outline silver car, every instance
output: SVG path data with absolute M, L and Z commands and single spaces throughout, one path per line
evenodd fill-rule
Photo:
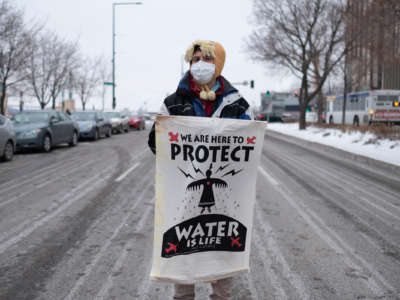
M 127 116 L 119 112 L 118 112 L 112 111 L 114 112 L 104 112 L 104 116 L 111 121 L 113 133 L 119 133 L 128 132 L 129 130 L 129 120 Z
M 2 115 L 0 115 L 0 160 L 8 161 L 12 161 L 14 153 L 16 146 L 15 132 L 12 124 L 11 121 Z

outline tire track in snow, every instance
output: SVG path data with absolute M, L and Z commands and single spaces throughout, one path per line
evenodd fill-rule
M 109 177 L 104 178 L 104 174 L 108 174 L 116 166 L 112 166 L 105 169 L 100 173 L 88 180 L 84 181 L 78 186 L 67 193 L 56 202 L 49 208 L 50 212 L 43 212 L 39 214 L 32 220 L 28 220 L 11 233 L 7 233 L 7 237 L 0 237 L 0 255 L 10 247 L 17 243 L 29 235 L 38 228 L 46 223 L 58 215 L 78 200 L 82 198 L 86 193 L 92 191 L 94 186 L 101 184 L 109 178 Z
M 84 275 L 79 278 L 66 297 L 64 297 L 64 300 L 75 300 L 78 293 L 100 260 L 105 254 L 111 245 L 113 240 L 119 235 L 121 231 L 131 217 L 133 212 L 134 213 L 136 208 L 142 201 L 146 193 L 154 185 L 148 184 L 142 191 L 139 195 L 137 200 L 130 209 L 130 212 L 126 214 L 123 218 L 121 223 L 117 227 L 114 231 L 110 238 L 108 238 L 102 246 L 99 251 L 94 257 L 90 263 L 88 264 L 83 272 Z
M 339 254 L 343 256 L 343 261 L 358 274 L 365 274 L 358 277 L 365 284 L 365 288 L 370 290 L 378 297 L 382 297 L 386 295 L 388 290 L 391 294 L 396 290 L 379 272 L 375 270 L 373 266 L 358 255 L 356 251 L 335 232 L 327 226 L 323 220 L 316 215 L 312 210 L 308 208 L 307 211 L 301 207 L 297 202 L 301 203 L 301 205 L 305 207 L 304 203 L 299 198 L 296 202 L 291 198 L 295 196 L 283 185 L 280 185 L 280 189 L 276 189 L 308 224 L 323 241 Z M 275 158 L 271 160 L 275 165 L 277 163 Z M 363 268 L 368 270 L 369 274 L 364 272 Z M 386 290 L 381 289 L 383 285 Z M 362 268 L 359 264 L 360 264 L 364 267 Z

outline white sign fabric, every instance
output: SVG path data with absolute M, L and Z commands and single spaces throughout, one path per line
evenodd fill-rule
M 150 277 L 155 280 L 187 284 L 203 281 L 209 281 L 229 277 L 235 274 L 249 270 L 249 260 L 256 178 L 264 139 L 265 123 L 247 120 L 212 118 L 172 116 L 157 116 L 156 121 L 156 191 L 153 263 Z

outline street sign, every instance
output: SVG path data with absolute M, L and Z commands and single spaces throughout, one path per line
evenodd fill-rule
M 104 85 L 109 86 L 113 86 L 113 82 L 104 82 Z

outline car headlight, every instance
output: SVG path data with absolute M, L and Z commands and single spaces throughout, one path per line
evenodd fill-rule
M 41 129 L 38 129 L 34 130 L 26 131 L 22 133 L 22 137 L 27 138 L 33 138 L 37 136 L 41 131 Z

